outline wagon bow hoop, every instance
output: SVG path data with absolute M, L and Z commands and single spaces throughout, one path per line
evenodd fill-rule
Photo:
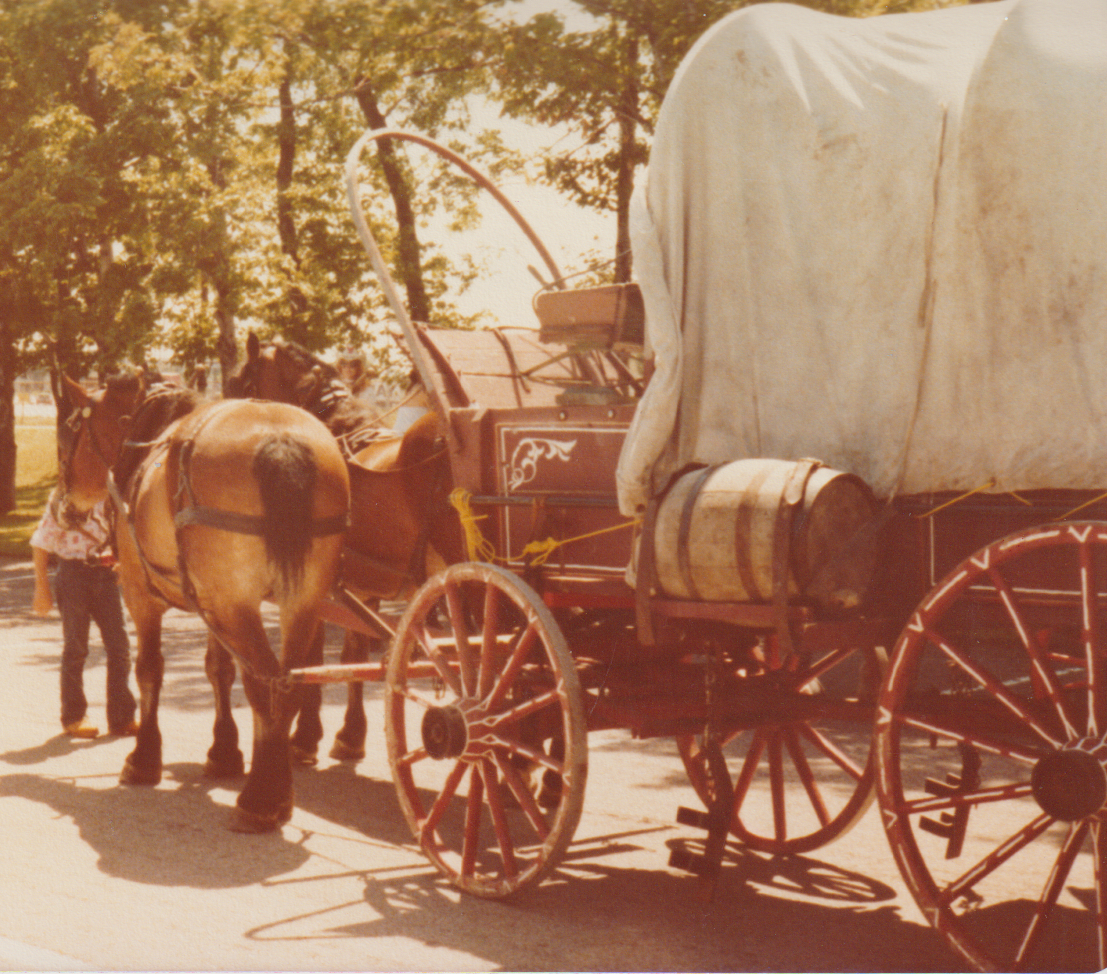
M 352 217 L 360 239 L 369 257 L 389 304 L 401 327 L 406 345 L 426 389 L 432 392 L 431 372 L 421 345 L 416 336 L 412 322 L 393 279 L 385 264 L 362 208 L 357 175 L 359 157 L 369 142 L 384 139 L 396 139 L 413 142 L 431 150 L 455 165 L 495 198 L 514 220 L 534 246 L 559 287 L 564 287 L 560 270 L 538 236 L 511 202 L 490 179 L 457 153 L 427 137 L 398 129 L 373 129 L 362 134 L 348 154 L 345 166 L 347 194 Z M 444 411 L 436 396 L 431 396 L 440 415 Z M 444 423 L 449 436 L 450 425 Z

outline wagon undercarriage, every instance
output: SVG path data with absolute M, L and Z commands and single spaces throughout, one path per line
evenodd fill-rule
M 807 89 L 786 92 L 764 112 L 764 78 L 793 76 L 777 62 L 782 39 L 810 45 L 808 67 L 834 67 L 858 27 L 779 4 L 734 15 L 697 48 L 706 93 L 721 71 L 743 94 L 704 131 L 695 62 L 682 75 L 658 130 L 636 252 L 645 305 L 632 284 L 559 293 L 561 273 L 540 247 L 553 281 L 535 302 L 542 328 L 456 334 L 411 324 L 360 211 L 357 158 L 368 141 L 397 137 L 451 155 L 424 138 L 387 130 L 368 133 L 351 152 L 347 176 L 355 222 L 391 302 L 447 444 L 453 504 L 468 556 L 429 577 L 397 622 L 346 605 L 343 624 L 392 637 L 385 661 L 293 674 L 300 681 L 384 679 L 389 757 L 402 810 L 425 855 L 458 887 L 481 897 L 508 896 L 542 880 L 566 853 L 582 810 L 589 731 L 620 727 L 641 738 L 672 737 L 704 809 L 679 811 L 680 822 L 707 830 L 702 855 L 676 854 L 672 864 L 711 879 L 729 842 L 769 855 L 806 854 L 846 834 L 875 798 L 899 870 L 926 917 L 967 962 L 982 970 L 1100 970 L 1107 965 L 1107 504 L 1095 481 L 1074 483 L 1067 470 L 1102 471 L 1100 319 L 1084 264 L 1063 273 L 1018 251 L 1037 271 L 1012 279 L 1003 210 L 984 175 L 1010 134 L 972 132 L 963 121 L 1012 86 L 989 85 L 984 60 L 1005 80 L 1022 43 L 1074 106 L 1083 104 L 1102 43 L 1066 75 L 1034 33 L 1051 9 L 1037 0 L 1012 0 L 970 9 L 865 21 L 875 40 L 857 55 L 858 73 L 878 47 L 895 84 L 843 88 L 830 68 L 820 115 Z M 765 170 L 741 170 L 750 190 L 724 196 L 733 213 L 686 174 L 697 166 L 735 172 L 748 135 L 788 179 L 792 165 L 820 189 L 799 213 L 789 192 L 760 193 Z M 879 188 L 884 203 L 911 198 L 849 262 L 832 243 Z M 1041 434 L 1051 394 L 1076 403 L 1081 421 L 1055 438 Z M 1006 171 L 1017 222 L 1038 205 L 1041 186 Z M 842 101 L 855 138 L 828 141 L 821 127 Z M 638 359 L 644 313 L 658 370 L 648 382 Z M 921 70 L 947 44 L 960 73 Z M 799 145 L 756 142 L 766 119 Z M 826 231 L 814 247 L 788 236 L 797 225 Z M 881 142 L 883 117 L 919 127 Z M 1104 26 L 1102 9 L 1068 0 L 1086 22 Z M 939 276 L 940 262 L 966 244 L 957 272 Z M 1022 113 L 1031 146 L 1050 126 Z M 821 206 L 828 172 L 843 191 Z M 1038 432 L 1020 440 L 1012 416 Z

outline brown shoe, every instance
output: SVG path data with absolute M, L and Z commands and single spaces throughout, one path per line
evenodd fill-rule
M 64 725 L 64 730 L 65 734 L 71 737 L 82 739 L 93 739 L 99 736 L 100 731 L 97 727 L 88 722 L 85 717 L 80 720 L 70 724 Z
M 139 721 L 133 720 L 128 723 L 119 727 L 109 727 L 109 734 L 113 736 L 136 736 L 139 728 Z

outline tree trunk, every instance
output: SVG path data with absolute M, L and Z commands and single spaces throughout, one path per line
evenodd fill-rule
M 0 359 L 0 514 L 6 514 L 15 508 L 16 468 L 17 449 L 15 437 L 14 384 L 15 379 L 11 355 L 2 355 Z M 0 321 L 0 347 L 6 350 L 11 349 L 11 339 L 7 321 Z
M 430 304 L 425 290 L 421 269 L 421 255 L 410 191 L 392 142 L 381 140 L 377 142 L 378 157 L 394 203 L 398 227 L 398 271 L 407 295 L 409 316 L 415 321 L 426 322 L 430 321 Z M 377 104 L 374 93 L 367 79 L 361 78 L 355 82 L 356 97 L 368 125 L 373 129 L 386 128 L 387 123 Z
M 221 368 L 221 393 L 226 396 L 226 385 L 237 363 L 237 352 L 235 318 L 230 306 L 229 296 L 224 294 L 220 286 L 216 284 L 216 305 L 214 315 L 218 328 L 217 351 Z
M 289 260 L 293 268 L 299 268 L 298 242 L 290 191 L 293 185 L 295 155 L 296 151 L 296 123 L 291 91 L 291 68 L 290 63 L 279 87 L 280 120 L 278 126 L 278 164 L 276 173 L 277 193 L 277 223 L 282 252 Z M 307 310 L 307 302 L 302 291 L 293 279 L 289 281 L 288 296 L 290 309 L 294 317 L 299 318 Z
M 615 282 L 620 283 L 631 281 L 632 259 L 629 229 L 629 213 L 636 162 L 636 133 L 639 92 L 637 83 L 638 47 L 637 37 L 632 34 L 627 37 L 627 83 L 622 93 L 618 110 L 619 132 L 619 164 L 616 181 L 617 227 L 615 270 Z

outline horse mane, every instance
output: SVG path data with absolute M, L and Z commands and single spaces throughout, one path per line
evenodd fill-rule
M 196 409 L 203 400 L 201 395 L 194 390 L 163 384 L 158 384 L 151 387 L 139 405 L 132 420 L 129 436 L 112 471 L 113 477 L 118 485 L 126 486 L 148 453 L 153 443 L 171 423 Z

